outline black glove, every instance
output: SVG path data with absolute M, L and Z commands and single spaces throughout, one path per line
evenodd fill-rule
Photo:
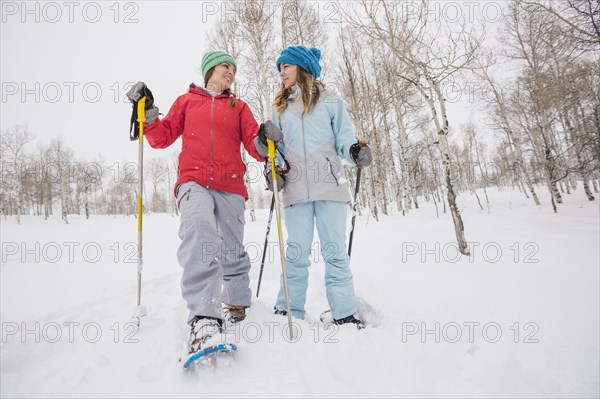
M 352 157 L 356 163 L 358 167 L 369 166 L 372 162 L 372 153 L 367 141 L 360 141 L 350 146 L 350 153 Z
M 258 134 L 254 141 L 257 151 L 261 156 L 266 157 L 268 156 L 268 150 L 267 139 L 277 142 L 283 138 L 283 133 L 272 121 L 268 120 L 266 122 L 261 124 L 259 128 Z
M 276 165 L 277 181 L 277 188 L 279 193 L 285 186 L 285 174 L 282 168 Z M 264 174 L 266 179 L 267 187 L 268 191 L 273 191 L 272 172 L 271 167 L 266 164 L 265 167 Z

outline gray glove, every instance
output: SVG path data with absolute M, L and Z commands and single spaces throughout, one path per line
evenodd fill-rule
M 144 122 L 147 124 L 153 124 L 159 114 L 159 108 L 153 105 L 150 109 L 146 109 L 145 112 L 146 121 Z
M 358 167 L 369 166 L 372 162 L 372 153 L 367 141 L 360 141 L 350 146 L 350 153 L 352 157 L 356 163 Z
M 130 89 L 126 94 L 127 98 L 135 104 L 141 97 L 150 95 L 151 97 L 151 92 L 147 88 L 144 82 L 140 81 L 133 85 Z M 154 123 L 159 113 L 158 107 L 154 106 L 153 102 L 153 98 L 149 99 L 147 97 L 147 101 L 145 110 L 146 124 L 150 124 Z
M 255 138 L 254 143 L 258 153 L 264 157 L 268 157 L 268 150 L 267 139 L 277 142 L 283 138 L 283 133 L 278 126 L 274 124 L 271 120 L 268 120 L 260 125 L 258 134 Z
M 133 85 L 130 89 L 126 94 L 127 98 L 131 101 L 133 102 L 137 102 L 144 94 L 144 89 L 147 87 L 144 82 L 140 81 Z

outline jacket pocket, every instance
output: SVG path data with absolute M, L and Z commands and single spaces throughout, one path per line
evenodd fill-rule
M 177 205 L 178 209 L 181 209 L 181 202 L 184 200 L 189 201 L 189 199 L 191 192 L 191 187 L 189 188 L 187 188 L 180 196 L 178 192 Z

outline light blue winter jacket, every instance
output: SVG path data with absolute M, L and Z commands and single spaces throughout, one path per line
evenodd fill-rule
M 279 126 L 283 132 L 283 142 L 278 142 L 278 147 L 285 156 L 290 165 L 290 171 L 287 175 L 283 196 L 284 207 L 305 201 L 326 200 L 350 202 L 350 193 L 340 157 L 354 165 L 355 163 L 350 154 L 350 146 L 357 142 L 346 108 L 340 96 L 327 90 L 322 90 L 319 100 L 308 114 L 303 115 L 303 106 L 299 86 L 295 85 L 292 89 L 287 109 L 278 118 L 274 109 L 272 114 L 273 122 Z

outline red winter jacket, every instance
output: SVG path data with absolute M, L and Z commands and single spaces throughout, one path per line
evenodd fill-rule
M 158 118 L 152 125 L 144 124 L 144 133 L 153 148 L 167 148 L 182 134 L 182 148 L 179 158 L 178 178 L 175 187 L 175 194 L 180 183 L 194 181 L 207 188 L 239 194 L 247 199 L 248 195 L 244 181 L 246 168 L 242 160 L 240 146 L 241 142 L 251 156 L 260 161 L 265 160 L 257 153 L 254 143 L 254 139 L 258 131 L 258 126 L 247 104 L 237 98 L 235 107 L 231 107 L 229 97 L 223 94 L 213 97 L 205 91 L 191 84 L 188 92 L 178 97 L 167 114 L 162 120 Z

